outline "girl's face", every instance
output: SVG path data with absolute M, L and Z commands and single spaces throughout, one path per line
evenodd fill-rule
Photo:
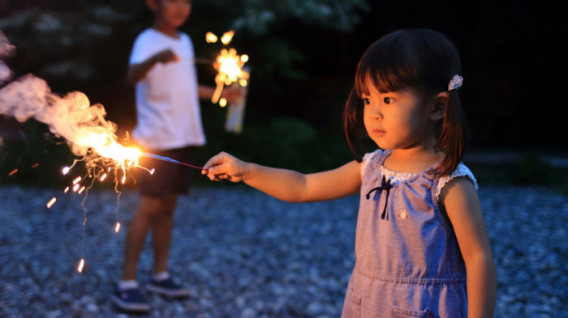
M 155 10 L 157 15 L 157 23 L 158 23 L 169 28 L 176 29 L 185 23 L 191 11 L 191 0 L 154 0 L 156 4 Z
M 435 128 L 434 123 L 431 119 L 430 107 L 425 106 L 422 99 L 415 90 L 409 88 L 394 92 L 381 93 L 374 86 L 372 81 L 368 80 L 367 86 L 370 91 L 362 96 L 364 108 L 364 124 L 367 132 L 371 139 L 382 149 L 388 149 L 392 150 L 403 149 L 409 149 L 417 147 L 432 147 L 435 142 Z

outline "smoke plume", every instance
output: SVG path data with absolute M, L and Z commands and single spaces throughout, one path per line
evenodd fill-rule
M 7 57 L 15 54 L 15 48 L 0 30 L 0 85 L 7 84 L 0 89 L 0 115 L 14 116 L 20 123 L 32 118 L 47 125 L 52 134 L 66 139 L 73 154 L 83 157 L 87 154 L 90 148 L 96 149 L 116 144 L 117 138 L 115 134 L 117 128 L 115 124 L 109 121 L 105 120 L 106 112 L 101 104 L 91 105 L 86 95 L 80 92 L 72 92 L 62 96 L 56 94 L 51 91 L 46 81 L 30 74 L 12 80 L 13 73 L 2 60 Z

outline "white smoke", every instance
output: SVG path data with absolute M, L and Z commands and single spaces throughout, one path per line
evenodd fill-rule
M 91 105 L 86 95 L 80 92 L 72 92 L 62 96 L 52 93 L 46 81 L 35 76 L 28 74 L 16 79 L 0 89 L 0 115 L 14 116 L 20 123 L 32 118 L 47 125 L 51 133 L 68 141 L 72 152 L 78 156 L 85 156 L 92 145 L 87 142 L 90 136 L 95 135 L 104 136 L 102 144 L 111 144 L 116 143 L 117 138 L 115 134 L 117 128 L 115 124 L 109 121 L 105 120 L 106 112 L 101 104 Z M 11 80 L 12 72 L 1 59 L 14 53 L 15 49 L 0 30 L 0 85 Z
M 13 74 L 7 65 L 3 62 L 1 58 L 13 55 L 15 51 L 15 47 L 9 43 L 8 39 L 4 35 L 0 30 L 0 86 L 9 80 L 10 80 Z

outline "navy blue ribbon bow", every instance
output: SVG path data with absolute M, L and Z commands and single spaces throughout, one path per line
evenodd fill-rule
M 383 174 L 381 185 L 377 187 L 371 189 L 366 195 L 366 199 L 369 200 L 370 198 L 371 193 L 378 191 L 380 196 L 380 192 L 381 194 L 384 189 L 386 192 L 386 194 L 384 207 L 381 215 L 381 219 L 385 219 L 386 217 L 386 212 L 388 203 L 388 199 L 390 191 L 390 190 L 393 186 L 390 179 L 388 180 L 386 179 L 384 175 Z

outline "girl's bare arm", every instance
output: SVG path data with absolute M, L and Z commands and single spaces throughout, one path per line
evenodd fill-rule
M 494 261 L 492 257 L 490 242 L 485 225 L 477 193 L 472 182 L 465 178 L 458 178 L 451 181 L 442 199 L 443 205 L 453 226 L 466 267 L 467 274 L 468 318 L 493 318 L 496 296 L 496 271 Z
M 309 174 L 303 174 L 292 170 L 268 167 L 252 163 L 244 162 L 226 153 L 221 153 L 211 158 L 205 165 L 203 173 L 207 175 L 211 180 L 220 180 L 225 179 L 235 182 L 243 182 L 250 186 L 281 200 L 291 202 L 304 202 L 330 200 L 358 193 L 361 185 L 360 168 L 360 163 L 353 161 L 333 170 Z

